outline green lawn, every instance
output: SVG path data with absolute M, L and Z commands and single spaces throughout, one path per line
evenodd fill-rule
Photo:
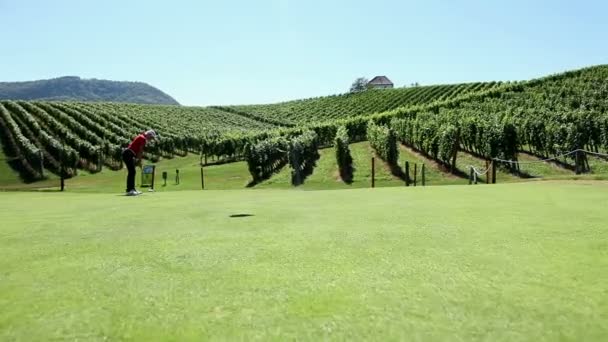
M 0 194 L 0 340 L 238 340 L 372 340 L 603 341 L 608 337 L 608 182 L 536 182 L 487 186 L 403 187 L 333 191 L 182 191 L 147 193 L 137 198 L 111 194 L 17 192 Z

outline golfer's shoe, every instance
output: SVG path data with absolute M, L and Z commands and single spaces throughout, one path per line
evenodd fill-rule
M 135 190 L 132 190 L 128 192 L 127 191 L 126 196 L 136 196 L 140 194 Z
M 137 195 L 143 194 L 144 193 L 135 189 L 134 191 L 135 191 Z

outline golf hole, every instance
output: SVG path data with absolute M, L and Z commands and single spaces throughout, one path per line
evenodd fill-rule
M 248 217 L 255 216 L 251 214 L 233 214 L 228 217 L 233 218 L 237 218 Z

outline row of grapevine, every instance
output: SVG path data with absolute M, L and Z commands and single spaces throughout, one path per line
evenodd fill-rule
M 237 110 L 237 109 L 231 107 L 217 106 L 213 106 L 209 108 L 211 108 L 226 112 L 235 114 L 257 121 L 269 124 L 274 126 L 281 127 L 293 127 L 297 125 L 286 120 L 279 120 L 263 116 L 261 116 L 246 112 Z
M 42 161 L 40 149 L 36 146 L 28 139 L 23 135 L 20 128 L 14 120 L 8 110 L 0 103 L 0 123 L 3 134 L 10 137 L 6 142 L 14 154 L 10 157 L 21 159 L 23 161 L 22 165 L 23 169 L 20 170 L 26 179 L 31 180 L 42 179 L 42 174 L 40 166 Z
M 18 103 L 12 101 L 8 101 L 3 104 L 19 123 L 23 131 L 28 131 L 27 136 L 31 141 L 35 141 L 36 145 L 42 150 L 44 161 L 44 168 L 56 174 L 60 174 L 63 168 L 64 176 L 70 177 L 76 174 L 75 166 L 78 161 L 78 153 L 69 146 L 64 146 L 52 136 L 40 127 L 38 123 L 32 115 L 23 109 Z
M 347 183 L 351 183 L 353 178 L 353 159 L 351 155 L 350 146 L 349 148 L 350 141 L 347 129 L 343 126 L 338 128 L 334 141 L 335 151 L 337 164 L 339 169 L 340 176 L 343 181 Z
M 372 148 L 377 152 L 378 156 L 388 163 L 390 165 L 397 165 L 398 162 L 399 152 L 397 145 L 396 133 L 390 128 L 382 125 L 378 125 L 373 122 L 369 122 L 367 129 L 367 137 Z
M 288 160 L 287 152 L 289 149 L 289 141 L 282 137 L 273 137 L 275 138 L 266 139 L 253 144 L 248 144 L 245 149 L 245 158 L 248 164 L 248 168 L 253 180 L 254 184 L 261 182 L 269 178 L 275 173 L 279 171 L 287 164 Z
M 108 129 L 98 121 L 94 120 L 90 117 L 86 115 L 81 111 L 75 110 L 68 106 L 61 103 L 50 103 L 49 105 L 58 111 L 70 117 L 81 125 L 86 129 L 100 138 L 104 145 L 108 145 L 109 143 L 122 146 L 128 144 L 129 140 L 118 135 L 121 131 L 115 131 Z
M 76 122 L 99 138 L 102 156 L 99 158 L 103 159 L 97 163 L 100 168 L 102 162 L 114 169 L 120 169 L 122 166 L 122 148 L 130 142 L 128 138 L 119 136 L 120 131 L 116 132 L 108 129 L 94 120 L 93 120 L 81 112 L 64 105 L 53 103 L 49 105 L 57 110 L 57 113 L 62 113 Z M 76 125 L 72 124 L 73 128 Z
M 303 183 L 307 176 L 311 174 L 320 156 L 318 152 L 318 135 L 312 131 L 305 131 L 303 133 L 289 137 L 281 136 L 272 137 L 255 142 L 248 143 L 245 148 L 245 158 L 248 164 L 249 171 L 253 179 L 252 184 L 256 184 L 269 178 L 274 174 L 280 171 L 285 165 L 289 164 L 292 170 L 291 177 L 292 184 L 297 186 Z
M 96 164 L 99 162 L 101 149 L 97 146 L 92 144 L 88 141 L 81 138 L 72 132 L 72 130 L 67 127 L 52 116 L 47 113 L 44 109 L 32 103 L 23 101 L 19 101 L 18 104 L 35 118 L 40 125 L 50 134 L 57 139 L 61 139 L 62 145 L 66 145 L 77 151 L 78 158 L 77 165 L 82 168 L 91 169 L 90 164 Z M 71 165 L 71 160 L 66 162 Z M 75 156 L 70 153 L 71 158 Z
M 327 121 L 337 119 L 347 119 L 356 116 L 383 112 L 401 107 L 426 104 L 439 100 L 444 101 L 475 91 L 494 88 L 500 84 L 493 82 L 488 83 L 479 83 L 446 85 L 428 86 L 394 89 L 370 90 L 354 94 L 346 94 L 292 101 L 275 104 L 263 105 L 253 105 L 222 107 L 224 109 L 231 109 L 239 113 L 249 115 L 256 118 L 260 118 L 293 125 Z
M 313 170 L 316 165 L 316 161 L 319 159 L 317 134 L 312 131 L 307 131 L 300 135 L 292 138 L 289 143 L 289 162 L 292 169 L 291 181 L 293 185 L 301 185 L 308 176 L 312 174 Z

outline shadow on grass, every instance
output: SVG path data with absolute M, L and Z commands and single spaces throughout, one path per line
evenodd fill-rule
M 233 214 L 228 217 L 232 218 L 236 218 L 251 217 L 255 215 L 252 214 Z

